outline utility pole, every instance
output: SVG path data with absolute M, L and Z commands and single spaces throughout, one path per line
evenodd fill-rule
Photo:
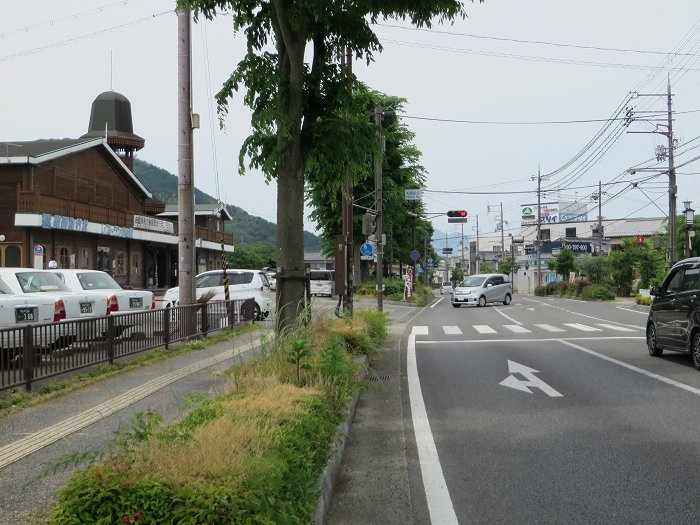
M 195 250 L 193 160 L 193 139 L 191 80 L 191 38 L 190 33 L 191 19 L 190 10 L 183 6 L 178 13 L 178 267 L 179 301 L 181 305 L 190 305 L 196 301 L 194 282 Z
M 537 227 L 535 248 L 536 248 L 536 287 L 541 284 L 540 258 L 541 256 L 540 251 L 541 237 L 541 174 L 540 169 L 538 166 L 537 183 Z
M 463 270 L 464 268 L 464 223 L 461 223 L 461 266 Z
M 427 261 L 428 263 L 428 239 L 424 238 L 424 282 L 427 286 L 429 283 L 428 266 Z
M 478 215 L 476 215 L 476 248 L 475 252 L 476 256 L 476 265 L 475 263 L 476 273 L 479 274 L 480 272 L 480 266 L 479 243 L 479 224 Z
M 377 306 L 379 311 L 383 311 L 383 263 L 382 224 L 382 167 L 383 145 L 383 136 L 381 131 L 382 119 L 382 109 L 377 106 L 374 111 L 374 116 L 375 124 L 377 128 L 378 144 L 379 148 L 374 160 L 376 212 L 376 243 L 377 249 L 376 280 Z
M 500 206 L 500 217 L 501 239 L 502 240 L 501 247 L 501 260 L 503 261 L 505 257 L 504 238 L 504 229 L 503 210 L 503 206 L 501 201 Z
M 599 181 L 598 206 L 598 233 L 599 237 L 598 244 L 598 248 L 599 256 L 602 256 L 602 242 L 603 236 L 602 213 L 602 184 L 600 180 Z
M 674 152 L 672 120 L 672 98 L 670 83 L 670 78 L 667 83 L 668 131 L 667 135 L 668 139 L 669 184 L 669 229 L 670 255 L 669 260 L 670 266 L 673 266 L 677 260 L 677 238 L 676 215 L 676 198 L 677 192 L 675 166 L 674 165 Z
M 353 296 L 354 276 L 353 272 L 354 256 L 353 215 L 353 205 L 354 195 L 352 182 L 345 182 L 342 193 L 343 197 L 342 209 L 343 211 L 343 231 L 345 246 L 345 289 L 343 297 L 344 310 L 347 315 L 353 316 Z M 343 57 L 342 64 L 346 73 L 348 85 L 348 91 L 352 93 L 352 54 L 348 49 L 347 52 Z

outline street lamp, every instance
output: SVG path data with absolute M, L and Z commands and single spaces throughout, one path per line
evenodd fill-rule
M 690 236 L 690 232 L 693 228 L 694 222 L 694 210 L 690 207 L 691 201 L 684 201 L 684 208 L 683 212 L 685 216 L 685 245 L 684 254 L 686 259 L 691 256 Z

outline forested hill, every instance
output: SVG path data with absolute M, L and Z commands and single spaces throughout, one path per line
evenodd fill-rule
M 276 236 L 277 228 L 276 224 L 259 217 L 253 216 L 241 208 L 227 204 L 226 208 L 234 220 L 225 222 L 225 229 L 227 233 L 233 233 L 235 242 L 249 244 L 260 241 L 276 244 Z M 135 159 L 134 171 L 136 176 L 140 181 L 152 194 L 153 198 L 169 204 L 177 204 L 178 180 L 176 176 L 163 169 L 142 160 Z M 304 231 L 304 250 L 320 250 L 320 240 L 315 234 Z M 215 198 L 195 188 L 195 203 L 201 204 L 217 203 Z

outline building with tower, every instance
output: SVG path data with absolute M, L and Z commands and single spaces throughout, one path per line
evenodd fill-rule
M 156 201 L 133 173 L 134 154 L 145 146 L 145 140 L 133 132 L 130 101 L 112 90 L 99 95 L 92 104 L 88 133 L 76 139 L 45 139 L 0 143 L 0 267 L 35 267 L 46 268 L 49 260 L 56 260 L 60 268 L 87 268 L 107 271 L 124 287 L 161 289 L 177 284 L 178 237 L 177 214 L 167 213 L 165 203 Z M 233 252 L 233 235 L 224 233 L 224 223 L 231 218 L 221 205 L 209 213 L 213 218 L 196 227 L 196 259 L 198 269 L 215 269 L 221 267 L 222 239 L 225 252 Z

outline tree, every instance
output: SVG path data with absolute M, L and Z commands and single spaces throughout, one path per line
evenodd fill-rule
M 265 242 L 258 242 L 250 245 L 246 245 L 240 244 L 236 245 L 235 252 L 228 256 L 229 263 L 229 267 L 233 268 L 254 269 L 259 269 L 264 267 L 268 267 L 272 268 L 276 267 L 275 260 L 275 249 L 272 244 Z
M 570 273 L 574 270 L 576 258 L 572 250 L 566 248 L 562 248 L 559 253 L 555 259 L 555 269 L 556 273 L 562 276 L 567 279 Z
M 519 266 L 515 260 L 516 259 L 510 256 L 499 262 L 498 267 L 498 272 L 508 275 L 517 270 Z
M 232 18 L 234 31 L 244 31 L 247 42 L 247 52 L 217 95 L 219 113 L 225 115 L 228 102 L 234 92 L 246 86 L 244 101 L 252 110 L 252 133 L 243 144 L 239 156 L 239 171 L 244 171 L 245 158 L 249 157 L 249 166 L 261 169 L 268 180 L 276 179 L 278 188 L 277 203 L 278 231 L 277 249 L 278 275 L 277 311 L 279 329 L 289 328 L 302 311 L 304 294 L 303 223 L 305 176 L 308 162 L 313 154 L 317 162 L 325 162 L 336 167 L 340 183 L 346 174 L 358 173 L 354 152 L 359 149 L 366 155 L 366 118 L 353 103 L 347 88 L 352 81 L 337 64 L 346 51 L 369 63 L 382 46 L 370 25 L 383 17 L 405 19 L 418 26 L 430 26 L 433 20 L 444 20 L 466 15 L 460 0 L 350 0 L 346 2 L 324 2 L 306 0 L 178 0 L 178 7 L 193 9 L 195 16 L 215 17 L 219 11 L 227 11 Z
M 484 274 L 489 273 L 494 273 L 495 271 L 493 264 L 491 261 L 482 261 L 479 266 L 479 269 L 480 273 Z
M 451 280 L 455 282 L 461 282 L 464 278 L 465 274 L 465 270 L 461 268 L 456 268 L 452 270 L 451 275 Z
M 610 266 L 608 256 L 587 256 L 576 259 L 575 267 L 580 274 L 588 279 L 593 283 L 602 285 L 609 279 L 610 271 Z

